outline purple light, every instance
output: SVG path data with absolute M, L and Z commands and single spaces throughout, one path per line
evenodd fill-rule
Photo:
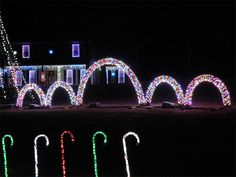
M 70 85 L 74 84 L 73 83 L 73 70 L 72 69 L 68 69 L 66 72 L 66 83 Z
M 29 73 L 29 84 L 31 84 L 35 83 L 35 70 L 30 70 Z
M 23 80 L 22 76 L 22 72 L 20 71 L 16 71 L 16 86 L 22 86 L 22 78 Z
M 22 58 L 30 58 L 30 45 L 22 45 Z
M 125 83 L 125 74 L 124 70 L 119 69 L 118 72 L 118 82 L 119 84 L 124 83 Z
M 72 44 L 72 57 L 75 58 L 79 58 L 80 56 L 80 44 Z

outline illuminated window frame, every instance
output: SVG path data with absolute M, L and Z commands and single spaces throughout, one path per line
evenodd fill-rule
M 23 75 L 22 71 L 16 71 L 16 86 L 22 86 Z
M 118 71 L 118 84 L 121 84 L 125 83 L 125 71 L 120 69 Z
M 37 82 L 36 81 L 35 70 L 29 70 L 29 84 L 33 84 Z
M 22 45 L 22 58 L 27 59 L 31 58 L 30 57 L 30 45 Z
M 73 85 L 73 70 L 71 69 L 67 69 L 66 72 L 66 83 L 70 85 Z M 71 78 L 71 81 L 69 81 L 69 78 Z
M 72 57 L 75 58 L 79 58 L 80 56 L 80 44 L 76 43 L 77 44 L 72 44 Z

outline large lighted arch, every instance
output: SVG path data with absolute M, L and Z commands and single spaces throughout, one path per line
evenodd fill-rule
M 145 104 L 146 102 L 146 101 L 141 84 L 140 83 L 133 71 L 127 65 L 121 61 L 113 58 L 104 58 L 106 59 L 102 59 L 95 62 L 88 68 L 82 78 L 78 89 L 77 96 L 78 103 L 79 105 L 83 103 L 83 98 L 86 85 L 93 72 L 98 68 L 105 65 L 111 65 L 116 66 L 120 69 L 125 71 L 131 81 L 131 82 L 135 89 L 137 96 L 139 105 L 140 104 Z
M 23 106 L 23 101 L 25 96 L 28 91 L 33 90 L 35 91 L 38 96 L 40 100 L 40 104 L 41 106 L 45 106 L 46 104 L 46 97 L 43 91 L 38 85 L 34 84 L 26 84 L 20 91 L 18 95 L 16 106 L 21 107 Z
M 221 94 L 222 100 L 224 106 L 230 106 L 231 104 L 230 94 L 225 85 L 220 79 L 212 75 L 208 74 L 204 74 L 196 77 L 191 81 L 187 88 L 185 95 L 185 105 L 192 105 L 192 99 L 193 93 L 196 87 L 200 84 L 204 82 L 208 82 L 213 84 L 213 85 L 217 87 Z
M 61 81 L 57 81 L 53 83 L 48 90 L 46 96 L 46 102 L 47 106 L 51 106 L 52 98 L 53 95 L 56 89 L 60 87 L 66 90 L 69 95 L 70 99 L 72 105 L 77 105 L 77 101 L 75 93 L 73 89 L 70 85 L 65 82 Z
M 154 92 L 158 86 L 159 85 L 162 83 L 166 83 L 170 85 L 174 90 L 177 98 L 178 103 L 180 104 L 184 104 L 184 94 L 180 84 L 174 79 L 172 77 L 164 75 L 157 77 L 151 82 L 151 83 L 148 88 L 146 92 L 146 101 L 149 103 L 153 102 L 152 101 L 152 99 Z

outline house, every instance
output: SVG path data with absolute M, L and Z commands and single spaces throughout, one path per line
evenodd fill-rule
M 82 77 L 86 70 L 94 61 L 91 61 L 92 57 L 92 48 L 90 42 L 72 41 L 70 42 L 38 42 L 40 43 L 32 42 L 28 42 L 12 43 L 12 46 L 20 64 L 20 70 L 16 72 L 17 82 L 17 86 L 21 87 L 26 83 L 34 83 L 38 85 L 42 88 L 46 89 L 56 81 L 63 81 L 69 84 L 74 88 L 78 86 Z M 102 83 L 109 84 L 120 84 L 125 83 L 125 75 L 124 71 L 117 68 L 113 66 L 106 66 L 103 72 L 101 68 L 94 72 L 90 80 L 92 85 L 97 85 Z M 0 68 L 0 75 L 3 79 L 3 83 L 0 83 L 0 86 L 4 84 L 6 88 L 10 86 L 8 77 L 9 75 L 9 67 L 2 63 L 0 64 L 5 67 Z

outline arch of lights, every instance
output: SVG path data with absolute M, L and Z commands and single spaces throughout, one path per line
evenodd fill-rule
M 175 79 L 169 76 L 164 75 L 157 77 L 152 81 L 147 90 L 145 96 L 140 83 L 134 73 L 126 64 L 119 60 L 111 58 L 105 58 L 93 63 L 86 71 L 84 75 L 82 76 L 78 91 L 76 96 L 71 86 L 66 83 L 62 81 L 57 81 L 52 85 L 50 87 L 47 92 L 46 96 L 41 88 L 35 84 L 26 84 L 19 92 L 16 105 L 19 107 L 22 107 L 24 98 L 26 93 L 31 90 L 35 91 L 39 97 L 41 106 L 45 106 L 47 105 L 51 106 L 52 97 L 55 91 L 58 87 L 62 87 L 66 90 L 70 97 L 71 103 L 73 105 L 81 105 L 83 102 L 83 97 L 87 82 L 90 77 L 94 71 L 104 65 L 115 65 L 120 69 L 124 70 L 130 79 L 135 89 L 137 96 L 139 104 L 151 103 L 153 95 L 158 85 L 162 83 L 166 83 L 170 85 L 174 90 L 176 94 L 177 98 L 179 104 L 187 106 L 188 105 L 192 105 L 192 99 L 193 93 L 195 89 L 199 84 L 203 82 L 207 82 L 211 83 L 217 87 L 220 92 L 222 97 L 222 101 L 224 106 L 230 106 L 231 104 L 230 94 L 225 85 L 220 79 L 212 75 L 208 74 L 199 75 L 192 80 L 188 86 L 184 97 L 184 93 L 180 85 Z
M 18 95 L 17 102 L 16 101 L 16 106 L 21 107 L 23 106 L 23 101 L 25 96 L 28 91 L 33 90 L 36 92 L 40 100 L 40 105 L 42 106 L 46 106 L 46 97 L 43 91 L 38 85 L 34 84 L 26 84 L 20 91 Z
M 75 93 L 73 89 L 70 85 L 65 82 L 61 81 L 57 81 L 53 83 L 49 88 L 46 95 L 46 102 L 47 106 L 51 106 L 52 98 L 53 95 L 56 89 L 60 87 L 66 90 L 66 91 L 69 95 L 70 99 L 72 105 L 77 105 L 77 101 Z
M 204 74 L 196 77 L 191 81 L 187 88 L 185 95 L 185 105 L 192 105 L 192 99 L 193 93 L 196 87 L 200 84 L 204 82 L 208 82 L 213 84 L 213 85 L 217 87 L 221 94 L 222 99 L 224 107 L 225 106 L 230 106 L 231 104 L 230 94 L 224 83 L 218 78 L 212 75 L 208 74 Z
M 77 96 L 78 103 L 79 105 L 83 103 L 83 98 L 86 85 L 89 79 L 95 70 L 105 65 L 111 65 L 116 66 L 120 69 L 124 71 L 128 76 L 131 81 L 132 85 L 133 85 L 137 95 L 139 105 L 140 104 L 145 104 L 146 102 L 146 101 L 141 84 L 140 83 L 133 71 L 127 65 L 121 61 L 113 58 L 104 58 L 106 59 L 102 59 L 95 62 L 88 68 L 82 78 L 78 89 Z
M 151 82 L 151 83 L 148 88 L 146 92 L 146 99 L 147 103 L 151 103 L 152 102 L 152 98 L 155 90 L 156 90 L 157 86 L 161 84 L 162 83 L 166 83 L 170 85 L 174 90 L 177 97 L 177 99 L 178 103 L 182 105 L 183 103 L 184 105 L 184 94 L 180 84 L 174 79 L 172 77 L 164 75 L 161 76 L 157 77 Z

